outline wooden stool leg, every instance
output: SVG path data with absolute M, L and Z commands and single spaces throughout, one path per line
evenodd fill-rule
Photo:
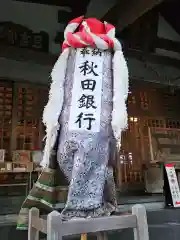
M 146 210 L 144 206 L 139 204 L 137 204 L 132 207 L 132 214 L 135 215 L 136 215 L 137 219 L 137 226 L 138 227 L 134 228 L 134 239 L 137 240 L 149 240 L 149 236 L 148 227 L 147 219 Z
M 28 240 L 39 240 L 39 230 L 36 229 L 32 226 L 33 224 L 32 225 L 33 221 L 33 217 L 38 218 L 39 218 L 39 210 L 36 208 L 32 208 L 29 212 L 29 219 L 28 234 Z

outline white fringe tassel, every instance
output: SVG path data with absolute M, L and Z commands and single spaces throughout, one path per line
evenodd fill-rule
M 128 94 L 129 82 L 129 75 L 126 61 L 125 60 L 122 50 L 118 50 L 114 52 L 113 63 L 113 102 L 112 123 L 112 127 L 115 138 L 120 141 L 121 137 L 121 131 L 126 128 L 127 128 L 128 120 L 126 102 Z
M 50 153 L 55 142 L 57 136 L 57 132 L 59 128 L 59 125 L 58 120 L 62 109 L 64 98 L 64 85 L 66 72 L 67 68 L 67 64 L 69 53 L 69 47 L 62 52 L 62 53 L 55 64 L 53 69 L 51 73 L 51 77 L 52 81 L 50 88 L 49 95 L 49 99 L 43 113 L 43 122 L 46 127 L 46 141 L 44 151 L 43 159 L 41 163 L 43 167 L 47 166 L 49 162 Z
M 51 73 L 52 81 L 49 94 L 49 100 L 44 110 L 43 117 L 43 123 L 45 124 L 47 136 L 44 151 L 44 155 L 41 164 L 44 167 L 48 165 L 51 150 L 55 142 L 57 136 L 57 132 L 59 128 L 58 120 L 62 109 L 64 97 L 64 84 L 67 67 L 67 62 L 69 54 L 69 48 L 66 48 L 60 56 L 55 65 Z M 115 138 L 119 141 L 121 138 L 121 131 L 127 127 L 127 119 L 128 121 L 126 102 L 128 94 L 129 81 L 129 77 L 127 65 L 123 54 L 122 50 L 118 50 L 114 52 L 113 63 L 113 100 L 112 123 L 112 127 L 114 134 Z

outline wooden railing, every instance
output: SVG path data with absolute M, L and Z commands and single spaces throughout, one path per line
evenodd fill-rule
M 39 232 L 43 232 L 43 233 L 47 234 L 47 240 L 62 240 L 62 237 L 67 236 L 80 234 L 85 233 L 96 233 L 98 240 L 103 239 L 101 234 L 97 234 L 105 231 L 109 231 L 122 229 L 133 228 L 134 230 L 134 240 L 149 240 L 149 236 L 148 229 L 146 211 L 144 205 L 134 205 L 132 208 L 132 214 L 117 216 L 104 217 L 96 218 L 74 220 L 66 221 L 62 221 L 60 214 L 56 211 L 51 212 L 47 217 L 47 220 L 39 217 L 39 211 L 37 208 L 33 208 L 30 210 L 29 219 L 28 240 L 39 240 Z M 104 234 L 103 237 L 107 239 L 107 235 Z

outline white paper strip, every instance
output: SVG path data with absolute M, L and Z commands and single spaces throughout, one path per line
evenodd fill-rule
M 171 166 L 165 165 L 165 168 L 166 170 L 169 183 L 169 185 L 171 193 L 173 203 L 174 207 L 180 207 L 180 192 L 179 185 L 178 183 L 176 174 L 174 166 Z
M 102 52 L 97 49 L 85 48 L 77 49 L 75 65 L 74 80 L 72 94 L 72 99 L 70 111 L 69 128 L 70 131 L 80 131 L 99 132 L 100 130 L 101 101 L 102 87 L 102 81 L 103 59 L 104 56 Z

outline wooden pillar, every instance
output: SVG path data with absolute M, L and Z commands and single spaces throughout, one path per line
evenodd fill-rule
M 12 101 L 12 123 L 11 138 L 11 142 L 10 146 L 11 156 L 12 158 L 12 151 L 15 150 L 16 150 L 17 146 L 17 133 L 16 129 L 18 125 L 18 118 L 17 114 L 18 112 L 18 89 L 16 84 L 14 83 L 13 82 L 13 87 L 12 92 L 13 96 Z

